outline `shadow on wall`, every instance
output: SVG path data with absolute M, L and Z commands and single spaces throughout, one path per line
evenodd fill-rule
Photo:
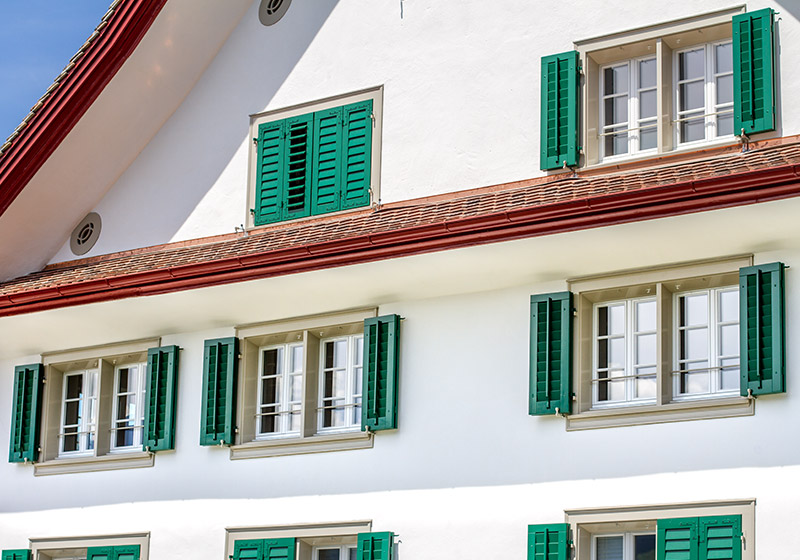
M 269 27 L 261 26 L 258 16 L 259 1 L 254 3 L 185 100 L 100 203 L 98 210 L 107 225 L 92 254 L 102 254 L 135 246 L 145 246 L 169 242 L 186 222 L 232 161 L 249 134 L 249 115 L 263 110 L 279 90 L 337 4 L 339 0 L 316 0 L 312 2 L 294 2 L 282 20 Z M 213 216 L 215 223 L 225 224 L 225 230 L 217 233 L 229 233 L 244 220 L 245 208 L 246 164 L 239 158 L 226 174 L 226 180 L 241 184 L 241 199 L 231 200 Z M 207 230 L 191 237 L 207 235 Z

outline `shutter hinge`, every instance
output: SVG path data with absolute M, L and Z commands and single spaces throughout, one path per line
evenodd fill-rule
M 254 208 L 250 208 L 249 211 L 251 215 L 255 215 L 255 210 Z
M 376 120 L 374 112 L 372 112 L 371 114 L 370 112 L 369 118 L 370 118 L 372 122 L 373 128 L 376 126 Z
M 258 146 L 258 139 L 259 138 L 255 137 L 251 140 L 253 140 L 254 145 Z

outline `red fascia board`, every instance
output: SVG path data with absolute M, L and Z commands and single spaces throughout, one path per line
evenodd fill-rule
M 44 101 L 42 106 L 0 159 L 0 215 L 2 215 L 73 128 L 136 48 L 167 0 L 123 0 L 95 40 L 91 43 L 72 69 Z
M 137 296 L 160 294 L 401 257 L 444 250 L 666 217 L 800 196 L 800 166 L 790 165 L 771 169 L 634 190 L 450 221 L 433 226 L 427 225 L 390 232 L 362 235 L 344 239 L 265 253 L 184 265 L 55 288 L 47 288 L 0 298 L 0 317 L 56 308 Z

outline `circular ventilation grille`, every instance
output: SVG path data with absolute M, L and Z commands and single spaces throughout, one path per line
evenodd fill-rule
M 95 244 L 100 234 L 102 222 L 100 217 L 96 212 L 91 212 L 79 223 L 73 231 L 70 238 L 70 248 L 74 255 L 82 255 L 88 252 Z
M 288 9 L 291 2 L 291 0 L 262 0 L 259 9 L 259 20 L 263 25 L 268 26 L 275 24 L 282 18 Z

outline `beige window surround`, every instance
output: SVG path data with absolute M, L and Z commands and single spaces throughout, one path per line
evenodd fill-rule
M 139 560 L 149 560 L 149 548 L 150 532 L 121 534 L 97 536 L 30 538 L 32 554 L 32 560 L 56 560 L 62 557 L 74 557 L 76 552 L 84 552 L 89 547 L 123 546 L 140 545 L 140 551 Z
M 604 275 L 567 280 L 569 290 L 575 294 L 576 315 L 574 329 L 573 381 L 574 401 L 573 414 L 566 417 L 568 431 L 622 426 L 753 415 L 755 407 L 754 399 L 736 396 L 724 396 L 675 401 L 672 394 L 673 344 L 673 298 L 676 293 L 703 288 L 738 285 L 738 268 L 753 265 L 752 254 L 652 268 L 626 271 Z M 657 301 L 656 374 L 656 402 L 649 404 L 630 404 L 605 408 L 592 408 L 592 385 L 594 350 L 594 307 L 596 303 L 654 295 Z
M 320 352 L 320 340 L 332 336 L 357 334 L 363 331 L 363 320 L 377 316 L 377 308 L 372 307 L 264 323 L 237 326 L 234 335 L 241 339 L 239 371 L 236 444 L 230 447 L 230 459 L 241 459 L 371 448 L 374 442 L 374 434 L 356 430 L 321 434 L 317 432 L 317 410 Z M 299 434 L 257 438 L 255 421 L 258 402 L 259 349 L 265 346 L 302 341 L 304 349 L 301 424 Z
M 142 451 L 111 451 L 112 406 L 115 364 L 147 362 L 147 349 L 160 346 L 160 337 L 111 344 L 42 353 L 41 358 L 45 368 L 45 381 L 42 411 L 40 445 L 40 462 L 34 464 L 34 474 L 38 476 L 147 467 L 154 466 L 154 453 Z M 99 370 L 98 405 L 94 454 L 72 457 L 59 457 L 59 433 L 61 425 L 63 383 L 64 374 L 79 369 L 95 369 Z
M 639 156 L 633 154 L 626 157 L 615 157 L 608 161 L 601 160 L 599 115 L 600 111 L 600 69 L 601 65 L 647 56 L 656 56 L 657 84 L 657 155 L 682 149 L 674 146 L 673 73 L 673 51 L 700 44 L 708 43 L 731 37 L 731 20 L 733 16 L 746 11 L 743 4 L 716 11 L 644 27 L 576 41 L 574 45 L 579 54 L 583 71 L 581 93 L 581 145 L 583 149 L 585 166 L 615 165 L 623 161 L 652 158 L 653 154 L 648 152 Z M 726 137 L 718 140 L 709 140 L 703 146 L 736 142 L 735 138 Z M 697 149 L 697 146 L 690 146 L 686 149 Z
M 339 545 L 356 544 L 358 533 L 371 532 L 372 528 L 372 521 L 363 521 L 352 521 L 337 523 L 326 523 L 304 524 L 258 527 L 244 527 L 226 528 L 225 543 L 225 558 L 233 558 L 235 540 L 246 540 L 284 538 L 297 538 L 299 547 L 297 560 L 311 560 L 311 547 L 321 545 Z
M 565 510 L 565 520 L 570 526 L 575 549 L 575 560 L 590 560 L 592 547 L 591 542 L 593 536 L 606 533 L 635 532 L 656 532 L 658 519 L 730 515 L 741 515 L 743 540 L 742 560 L 755 560 L 755 513 L 756 499 L 746 499 L 694 502 L 675 504 L 662 504 Z

